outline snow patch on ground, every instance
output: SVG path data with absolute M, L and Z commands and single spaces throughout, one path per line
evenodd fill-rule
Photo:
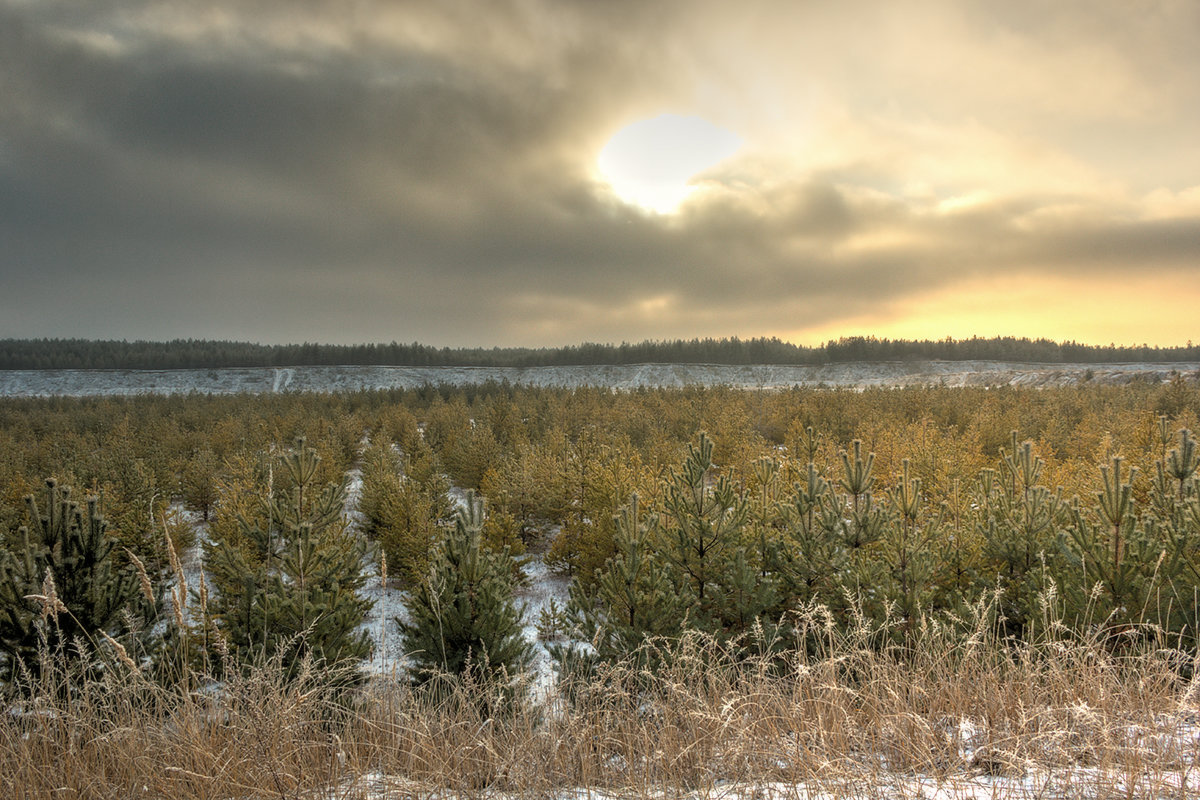
M 372 609 L 367 620 L 359 626 L 359 631 L 365 631 L 372 640 L 372 655 L 361 665 L 368 674 L 395 676 L 405 669 L 405 658 L 395 620 L 399 618 L 407 620 L 407 592 L 398 589 L 390 579 L 386 586 L 380 573 L 381 563 L 377 548 L 372 547 L 362 568 L 368 579 L 358 594 L 372 603 Z M 361 534 L 362 526 L 365 520 L 360 508 L 363 486 L 363 479 L 361 467 L 355 464 L 346 472 L 346 499 L 344 516 L 353 529 Z M 360 445 L 360 456 L 370 444 L 365 436 Z
M 183 618 L 190 623 L 199 621 L 201 613 L 197 599 L 202 580 L 210 595 L 214 590 L 211 580 L 203 570 L 203 548 L 210 541 L 209 524 L 200 512 L 190 510 L 184 507 L 183 503 L 175 501 L 168 510 L 168 517 L 181 521 L 189 526 L 193 532 L 194 540 L 188 548 L 177 554 L 187 590 L 187 596 L 184 600 L 182 612 Z M 177 576 L 170 574 L 166 577 L 167 598 L 165 603 L 173 604 L 178 583 Z
M 540 639 L 538 633 L 538 623 L 543 612 L 549 610 L 552 603 L 560 610 L 566 605 L 570 581 L 569 577 L 553 574 L 545 564 L 544 550 L 531 556 L 523 568 L 527 583 L 516 592 L 516 600 L 525 606 L 524 623 L 524 637 L 534 645 L 534 658 L 532 669 L 534 674 L 533 689 L 536 697 L 544 699 L 554 685 L 556 677 L 553 661 L 547 649 L 547 643 Z M 557 527 L 551 535 L 557 535 Z
M 373 602 L 373 608 L 367 620 L 359 627 L 371 637 L 373 645 L 371 657 L 361 665 L 368 674 L 375 675 L 397 676 L 405 670 L 406 660 L 395 619 L 400 618 L 407 620 L 407 593 L 391 584 L 383 586 L 376 567 L 369 571 L 368 581 L 360 591 L 360 595 Z
M 811 783 L 714 781 L 684 794 L 666 789 L 650 789 L 650 794 L 612 789 L 581 788 L 565 789 L 538 796 L 558 800 L 626 800 L 631 797 L 667 798 L 680 796 L 700 800 L 833 800 L 848 798 L 898 798 L 917 800 L 1052 800 L 1071 798 L 1131 797 L 1136 798 L 1179 798 L 1200 796 L 1200 777 L 1190 772 L 1171 772 L 1153 778 L 1080 767 L 1055 771 L 1034 771 L 1022 776 L 958 775 L 890 775 L 849 777 L 835 786 L 822 786 Z M 329 792 L 325 797 L 371 800 L 400 797 L 450 798 L 462 796 L 454 791 L 433 788 L 400 776 L 371 772 Z M 493 800 L 518 800 L 519 795 L 490 790 L 485 795 Z

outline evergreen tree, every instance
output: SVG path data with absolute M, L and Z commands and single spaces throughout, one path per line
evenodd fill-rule
M 1069 606 L 1068 611 L 1082 622 L 1102 624 L 1120 629 L 1145 620 L 1153 590 L 1172 581 L 1183 565 L 1168 552 L 1168 540 L 1153 517 L 1140 518 L 1132 486 L 1137 471 L 1135 467 L 1123 474 L 1123 458 L 1114 455 L 1110 465 L 1100 466 L 1103 490 L 1097 493 L 1097 503 L 1089 509 L 1072 508 L 1072 523 L 1059 535 L 1060 547 L 1069 565 L 1064 572 L 1064 594 Z
M 844 476 L 837 483 L 844 493 L 835 495 L 839 546 L 846 552 L 847 574 L 840 580 L 841 598 L 835 598 L 833 604 L 836 612 L 841 613 L 853 610 L 852 606 L 859 605 L 869 616 L 882 620 L 887 614 L 886 603 L 876 588 L 884 583 L 883 567 L 876 554 L 889 522 L 887 510 L 882 503 L 877 503 L 873 491 L 875 480 L 873 469 L 876 454 L 869 452 L 863 457 L 861 439 L 851 442 L 852 452 L 842 451 L 840 455 Z
M 180 487 L 185 501 L 189 507 L 202 513 L 204 521 L 208 523 L 210 514 L 217 500 L 217 475 L 220 464 L 211 448 L 205 447 L 191 454 L 183 464 L 180 477 Z
M 738 548 L 726 567 L 722 582 L 721 592 L 717 595 L 716 608 L 723 631 L 735 637 L 745 635 L 756 629 L 772 639 L 777 631 L 776 620 L 768 617 L 776 608 L 781 599 L 777 586 L 777 581 L 773 573 L 765 574 L 751 563 L 744 548 Z M 754 642 L 759 646 L 767 642 Z
M 358 629 L 373 605 L 357 593 L 367 580 L 362 569 L 368 554 L 364 541 L 347 524 L 343 515 L 346 493 L 345 484 L 329 484 L 318 490 L 315 485 L 319 456 L 301 440 L 281 461 L 290 489 L 261 500 L 266 524 L 241 518 L 240 543 L 221 538 L 206 547 L 207 571 L 219 593 L 209 607 L 218 628 L 227 639 L 234 660 L 245 663 L 278 657 L 290 675 L 295 673 L 302 658 L 310 656 L 331 665 L 350 665 L 370 655 L 370 636 Z
M 841 525 L 842 539 L 857 567 L 861 567 L 868 548 L 880 539 L 886 526 L 886 514 L 875 502 L 872 490 L 875 482 L 873 471 L 875 455 L 872 451 L 863 459 L 861 439 L 852 441 L 853 457 L 847 450 L 840 453 L 844 476 L 838 481 L 845 494 L 841 504 L 848 513 L 842 516 Z
M 1200 515 L 1200 495 L 1197 491 L 1196 474 L 1200 466 L 1200 455 L 1188 429 L 1178 430 L 1179 446 L 1172 449 L 1155 463 L 1155 475 L 1151 482 L 1150 503 L 1153 524 L 1165 545 L 1167 555 L 1160 569 L 1162 574 L 1173 577 L 1171 593 L 1174 598 L 1171 609 L 1174 618 L 1169 624 L 1170 629 L 1196 628 L 1198 609 L 1193 599 L 1200 584 Z M 1168 418 L 1160 417 L 1160 432 L 1164 450 L 1172 439 L 1168 426 Z
M 412 592 L 408 607 L 408 620 L 396 618 L 405 651 L 411 660 L 410 673 L 414 684 L 425 685 L 440 677 L 459 677 L 472 670 L 474 677 L 504 680 L 518 675 L 530 666 L 533 646 L 523 637 L 524 607 L 513 604 L 513 557 L 505 551 L 488 551 L 480 541 L 484 521 L 483 502 L 469 491 L 466 507 L 459 510 L 454 529 L 449 532 L 435 551 L 429 577 Z
M 161 595 L 150 588 L 148 576 L 144 582 L 131 565 L 120 569 L 114 563 L 116 540 L 107 533 L 107 523 L 99 513 L 97 498 L 88 498 L 86 511 L 70 499 L 70 487 L 59 487 L 55 479 L 47 479 L 45 513 L 41 513 L 33 495 L 25 497 L 34 531 L 22 526 L 16 548 L 0 548 L 0 654 L 0 678 L 10 681 L 23 664 L 35 674 L 39 668 L 38 656 L 42 651 L 72 659 L 81 656 L 76 647 L 77 640 L 97 649 L 105 637 L 113 637 L 138 659 L 151 654 L 149 631 L 161 605 Z
M 211 510 L 208 538 L 213 542 L 224 542 L 240 550 L 253 566 L 260 565 L 263 558 L 254 545 L 246 539 L 244 532 L 254 527 L 265 527 L 269 525 L 264 488 L 273 481 L 273 467 L 271 459 L 244 451 L 233 454 L 225 459 L 216 479 L 216 500 Z
M 649 639 L 656 637 L 675 637 L 682 631 L 688 608 L 676 591 L 668 571 L 652 550 L 652 541 L 657 532 L 658 520 L 653 516 L 643 518 L 636 493 L 630 503 L 616 517 L 616 537 L 617 555 L 608 560 L 593 583 L 573 582 L 565 612 L 567 633 L 572 641 L 549 648 L 561 673 L 588 672 L 595 663 L 616 661 L 634 652 Z
M 671 565 L 678 590 L 694 607 L 694 620 L 703 626 L 714 627 L 716 623 L 726 569 L 740 543 L 750 510 L 743 494 L 723 475 L 711 484 L 713 441 L 702 433 L 697 445 L 689 445 L 689 453 L 681 468 L 672 472 L 665 488 L 665 518 L 662 533 L 662 553 Z
M 362 514 L 364 531 L 381 546 L 393 573 L 407 584 L 417 584 L 427 575 L 432 552 L 441 536 L 440 521 L 451 517 L 451 502 L 448 495 L 448 482 L 436 466 L 436 458 L 428 447 L 422 443 L 402 458 L 388 446 L 372 446 L 364 455 L 363 486 L 359 507 Z
M 814 462 L 808 461 L 803 480 L 795 482 L 787 511 L 786 545 L 780 549 L 775 564 L 780 573 L 784 593 L 803 603 L 824 603 L 835 607 L 844 601 L 839 582 L 848 559 L 847 550 L 839 535 L 843 521 L 843 515 L 828 481 L 820 475 Z
M 979 476 L 976 502 L 981 512 L 981 519 L 977 524 L 984 543 L 984 554 L 996 566 L 995 581 L 1000 593 L 1000 611 L 1005 632 L 1023 637 L 1037 620 L 1040 598 L 1045 588 L 1044 581 L 1045 565 L 1058 554 L 1055 537 L 1068 523 L 1071 512 L 1060 491 L 1053 492 L 1039 483 L 1045 461 L 1034 455 L 1032 442 L 1018 443 L 1018 435 L 1013 431 L 1009 448 L 1001 448 L 1000 472 L 985 469 Z
M 941 519 L 928 517 L 924 510 L 925 502 L 920 478 L 910 478 L 910 461 L 904 458 L 899 484 L 890 491 L 892 518 L 882 541 L 882 559 L 886 567 L 885 592 L 894 603 L 904 633 L 910 631 L 916 623 L 927 598 L 929 582 L 935 569 L 936 559 L 931 551 L 935 541 L 940 537 Z

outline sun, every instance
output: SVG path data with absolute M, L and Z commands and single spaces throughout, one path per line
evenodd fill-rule
M 694 188 L 691 184 L 693 177 L 734 154 L 743 141 L 735 134 L 700 117 L 663 114 L 629 124 L 616 133 L 601 151 L 597 160 L 598 170 L 621 200 L 651 212 L 669 214 L 675 212 Z

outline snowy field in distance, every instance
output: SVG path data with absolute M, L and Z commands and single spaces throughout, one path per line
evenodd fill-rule
M 493 381 L 533 386 L 572 388 L 594 386 L 625 390 L 703 385 L 756 389 L 825 386 L 851 388 L 921 385 L 976 386 L 1062 386 L 1088 382 L 1117 384 L 1139 379 L 1163 383 L 1179 373 L 1200 380 L 1200 362 L 1097 364 L 1047 364 L 980 361 L 906 361 L 838 364 L 819 366 L 664 364 L 572 366 L 514 368 L 490 367 L 428 367 L 328 366 L 162 370 L 0 370 L 0 397 L 71 396 L 199 393 L 214 394 L 296 392 L 331 392 L 420 387 L 429 384 L 467 385 Z

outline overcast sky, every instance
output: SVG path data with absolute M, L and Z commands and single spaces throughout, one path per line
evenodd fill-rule
M 775 336 L 806 344 L 857 333 L 895 337 L 1044 336 L 1103 344 L 1183 344 L 1200 329 L 1200 2 L 1189 0 L 1009 0 L 882 2 L 567 0 L 287 1 L 0 0 L 0 337 L 211 338 L 274 342 L 420 341 L 432 345 L 550 345 L 663 338 Z M 679 207 L 655 212 L 613 188 L 596 162 L 610 140 L 631 123 L 662 118 L 679 123 L 643 146 L 646 173 L 696 146 L 714 130 L 725 158 L 698 169 Z

